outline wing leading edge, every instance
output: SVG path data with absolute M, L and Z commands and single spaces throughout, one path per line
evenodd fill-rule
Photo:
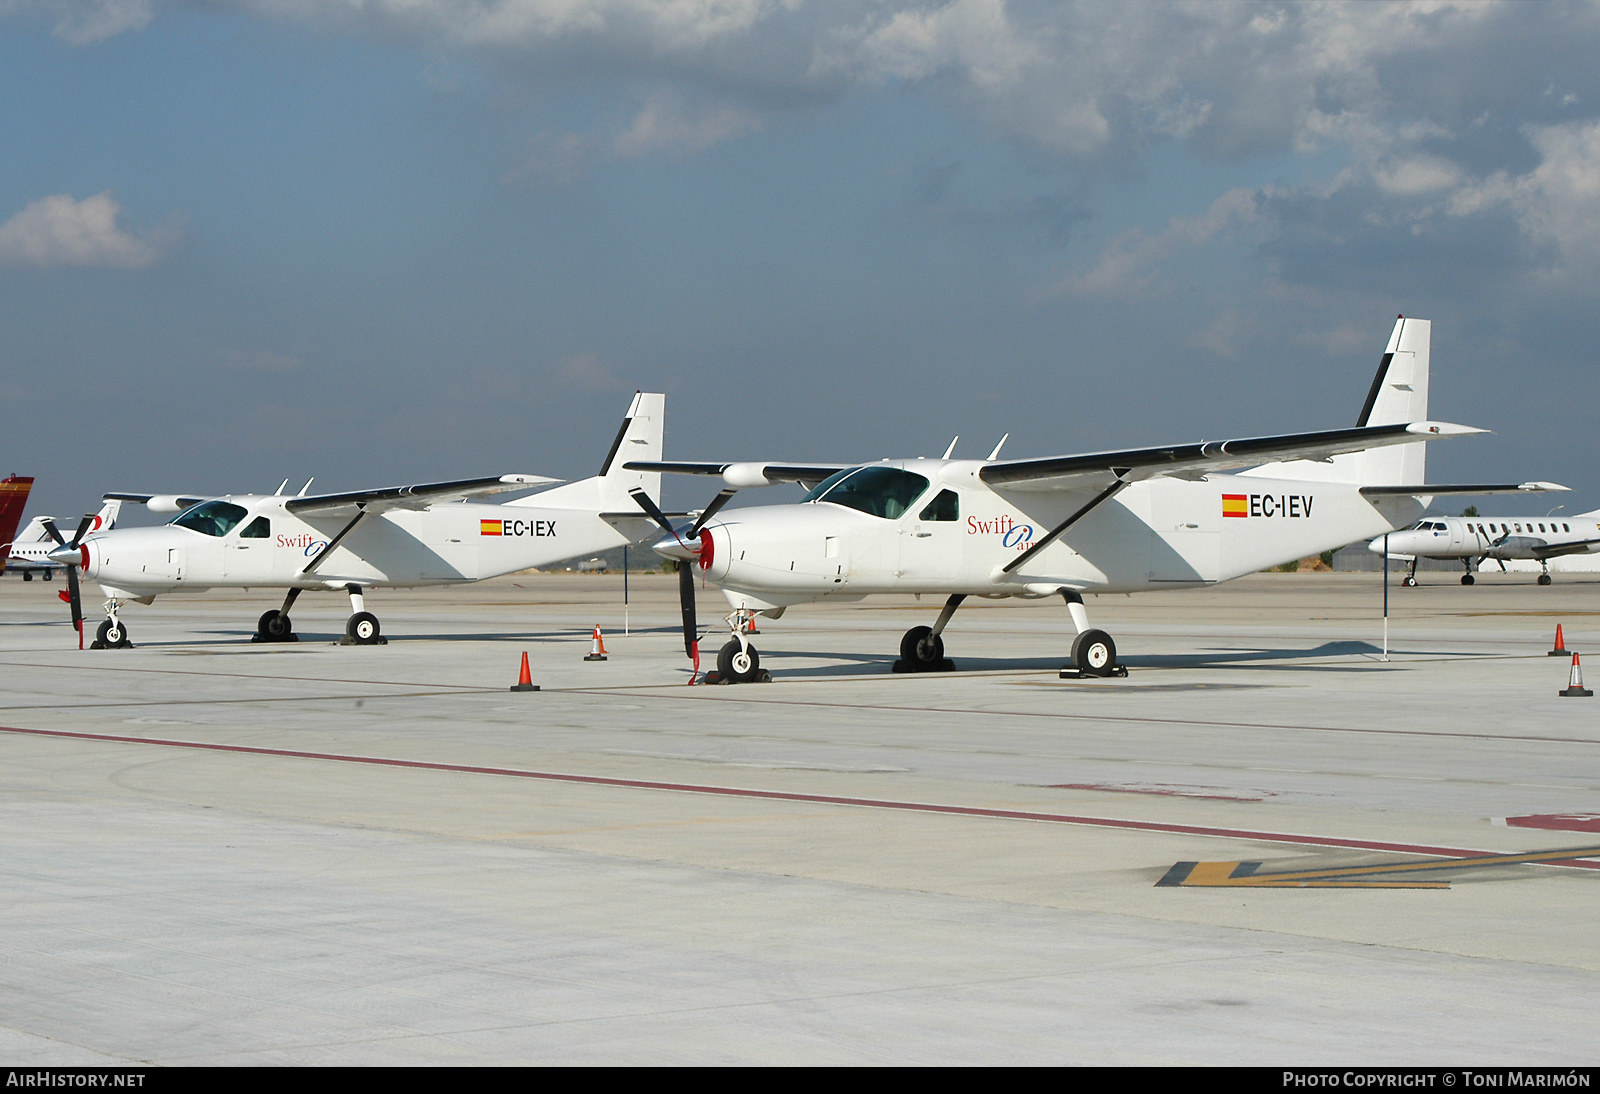
M 504 476 L 411 485 L 393 488 L 290 498 L 285 507 L 289 512 L 299 514 L 353 514 L 358 511 L 376 513 L 392 509 L 421 510 L 435 504 L 500 493 L 518 491 L 561 481 L 557 479 L 532 475 L 504 475 Z

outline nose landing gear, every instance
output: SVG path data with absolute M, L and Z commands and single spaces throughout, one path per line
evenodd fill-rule
M 126 648 L 132 647 L 126 626 L 122 624 L 117 614 L 120 602 L 114 599 L 106 600 L 105 607 L 108 617 L 97 628 L 95 640 L 90 645 L 91 650 Z

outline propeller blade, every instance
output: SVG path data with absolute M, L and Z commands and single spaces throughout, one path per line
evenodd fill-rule
M 648 494 L 641 488 L 634 488 L 629 491 L 630 495 L 639 507 L 670 535 L 676 535 L 675 530 L 662 512 L 650 498 Z
M 84 514 L 80 523 L 74 536 L 70 542 L 70 546 L 74 547 L 78 547 L 94 522 L 95 520 L 95 514 Z
M 694 646 L 697 641 L 697 628 L 693 565 L 690 560 L 680 560 L 678 564 L 681 609 L 683 620 L 686 656 L 694 657 Z
M 80 649 L 82 642 L 82 623 L 83 619 L 80 590 L 77 571 L 78 567 L 70 564 L 66 569 L 69 600 L 73 625 L 80 638 Z
M 42 525 L 47 534 L 53 539 L 58 546 L 65 546 L 66 542 L 60 533 L 53 519 L 45 519 Z
M 686 538 L 690 542 L 695 541 L 704 527 L 738 490 L 734 488 L 726 488 L 719 492 L 694 523 Z

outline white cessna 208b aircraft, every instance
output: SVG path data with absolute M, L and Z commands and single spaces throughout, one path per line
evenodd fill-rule
M 697 662 L 690 563 L 729 600 L 731 638 L 718 654 L 718 673 L 727 680 L 756 680 L 760 659 L 744 631 L 754 612 L 777 618 L 790 604 L 879 593 L 939 594 L 949 597 L 933 626 L 914 627 L 903 636 L 897 671 L 947 668 L 941 634 L 965 597 L 1064 597 L 1077 631 L 1071 658 L 1079 673 L 1122 675 L 1112 637 L 1090 626 L 1081 594 L 1208 586 L 1411 524 L 1437 494 L 1509 492 L 1543 485 L 1424 486 L 1424 441 L 1485 431 L 1427 420 L 1430 322 L 1400 318 L 1354 428 L 1021 460 L 975 460 L 935 459 L 888 460 L 866 465 L 630 461 L 632 470 L 721 476 L 726 487 L 689 528 L 676 529 L 637 491 L 634 500 L 669 532 L 653 549 L 681 562 L 686 650 Z M 812 488 L 801 503 L 738 509 L 712 519 L 738 488 L 796 481 Z
M 1474 561 L 1496 560 L 1504 571 L 1506 560 L 1533 560 L 1542 564 L 1537 584 L 1551 585 L 1548 563 L 1551 558 L 1584 553 L 1600 553 L 1600 510 L 1556 520 L 1545 517 L 1428 517 L 1408 529 L 1376 538 L 1368 546 L 1372 552 L 1410 560 L 1409 571 L 1402 584 L 1415 587 L 1418 557 L 1462 560 L 1465 570 L 1460 583 L 1472 586 Z
M 97 632 L 95 648 L 128 646 L 128 632 L 117 611 L 126 600 L 148 603 L 158 594 L 220 587 L 287 588 L 282 606 L 263 613 L 258 623 L 256 641 L 296 641 L 288 612 L 301 592 L 310 589 L 345 589 L 351 600 L 346 640 L 358 644 L 381 643 L 379 620 L 364 607 L 362 589 L 471 582 L 639 541 L 651 534 L 652 525 L 630 499 L 630 490 L 658 498 L 660 475 L 623 469 L 625 460 L 660 458 L 665 396 L 637 393 L 598 476 L 501 504 L 477 504 L 465 500 L 559 481 L 538 476 L 515 475 L 324 495 L 232 495 L 211 499 L 122 494 L 106 495 L 108 499 L 142 502 L 159 511 L 184 510 L 167 525 L 87 534 L 87 518 L 78 535 L 51 553 L 52 560 L 77 567 L 105 591 L 107 617 Z

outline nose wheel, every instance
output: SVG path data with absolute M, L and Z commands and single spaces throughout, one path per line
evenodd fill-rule
M 114 616 L 102 622 L 97 629 L 95 639 L 89 648 L 94 649 L 132 648 L 126 627 Z
M 722 679 L 731 683 L 751 683 L 758 682 L 762 676 L 759 655 L 755 647 L 747 643 L 742 644 L 737 640 L 731 640 L 719 650 L 717 661 L 717 672 Z

